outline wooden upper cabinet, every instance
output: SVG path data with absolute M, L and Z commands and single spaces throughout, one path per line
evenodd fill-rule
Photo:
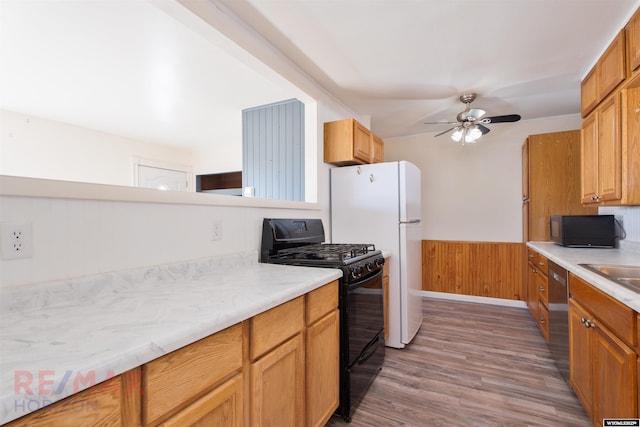
M 627 65 L 628 73 L 630 74 L 635 71 L 640 67 L 640 10 L 638 10 L 632 17 L 625 28 L 625 32 L 627 51 Z
M 586 117 L 597 105 L 600 100 L 598 93 L 597 76 L 597 69 L 594 67 L 584 79 L 581 84 L 581 111 L 582 117 Z
M 598 163 L 597 150 L 598 130 L 597 123 L 598 114 L 597 111 L 586 118 L 583 123 L 581 133 L 581 152 L 582 156 L 581 160 L 582 180 L 582 203 L 588 204 L 591 203 L 596 203 L 596 198 L 598 194 Z
M 342 166 L 346 165 L 367 164 L 371 162 L 372 152 L 371 134 L 368 129 L 353 118 L 324 123 L 324 162 Z
M 372 132 L 371 135 L 371 163 L 379 163 L 384 162 L 384 141 L 379 137 Z
M 619 96 L 615 95 L 599 106 L 598 117 L 598 139 L 597 143 L 598 161 L 598 191 L 600 199 L 605 202 L 620 200 L 621 196 L 621 171 L 620 167 L 621 157 L 620 120 L 620 109 Z
M 527 229 L 522 233 L 527 237 L 527 241 L 548 241 L 550 237 L 549 228 L 549 214 L 566 215 L 589 214 L 595 213 L 595 209 L 590 207 L 584 207 L 581 202 L 580 185 L 580 130 L 531 135 L 530 134 L 525 145 L 528 149 L 522 153 L 528 158 L 523 158 L 523 166 L 527 164 L 528 199 L 526 212 L 522 213 L 528 220 L 522 225 Z
M 615 204 L 622 203 L 622 175 L 621 171 L 622 151 L 621 126 L 621 114 L 620 95 L 615 93 L 600 104 L 596 110 L 583 121 L 582 132 L 582 202 L 586 204 Z
M 592 69 L 583 80 L 581 84 L 581 111 L 582 117 L 585 117 L 622 82 L 626 79 L 626 60 L 625 31 L 621 31 L 612 42 Z
M 640 205 L 640 87 L 629 87 L 621 91 L 621 96 L 620 100 L 621 106 L 621 122 L 622 126 L 621 139 L 621 168 L 622 191 L 621 204 L 630 205 Z M 636 84 L 640 86 L 640 71 L 637 76 L 631 82 L 632 85 Z
M 598 92 L 600 100 L 604 99 L 608 95 L 626 78 L 625 63 L 625 32 L 621 31 L 616 37 L 601 57 L 597 64 L 598 76 Z

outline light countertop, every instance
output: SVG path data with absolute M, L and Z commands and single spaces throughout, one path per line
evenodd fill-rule
M 634 291 L 581 266 L 578 264 L 608 264 L 640 266 L 640 253 L 634 250 L 622 249 L 576 248 L 564 247 L 551 242 L 528 242 L 527 246 L 537 251 L 552 261 L 571 272 L 622 303 L 640 313 L 640 293 Z
M 234 255 L 114 273 L 72 280 L 0 290 L 0 425 L 5 423 L 91 386 L 94 378 L 96 383 L 129 370 L 313 290 L 342 276 L 340 269 L 285 266 L 257 263 L 257 253 Z

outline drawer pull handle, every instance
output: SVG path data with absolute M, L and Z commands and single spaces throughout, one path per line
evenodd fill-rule
M 539 291 L 540 291 L 544 292 L 545 288 L 541 286 L 539 287 Z

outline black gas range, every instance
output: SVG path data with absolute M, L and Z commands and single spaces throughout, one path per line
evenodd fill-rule
M 340 316 L 340 404 L 335 414 L 350 422 L 353 411 L 364 395 L 380 369 L 384 360 L 384 311 L 382 271 L 385 262 L 380 250 L 376 250 L 374 244 L 333 244 L 325 243 L 324 228 L 321 219 L 264 219 L 263 224 L 260 262 L 266 263 L 342 269 L 343 275 L 340 284 L 339 302 Z

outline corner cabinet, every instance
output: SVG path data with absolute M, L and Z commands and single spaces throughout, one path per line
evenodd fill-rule
M 569 324 L 570 356 L 570 377 L 572 386 L 595 426 L 602 426 L 602 418 L 634 418 L 638 416 L 637 388 L 638 388 L 637 356 L 634 350 L 636 314 L 632 310 L 613 299 L 574 275 L 570 274 Z

